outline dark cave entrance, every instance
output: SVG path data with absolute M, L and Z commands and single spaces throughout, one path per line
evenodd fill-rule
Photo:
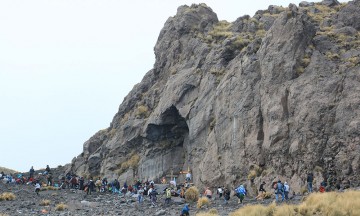
M 157 178 L 168 175 L 172 172 L 174 175 L 178 175 L 184 166 L 186 155 L 184 145 L 185 140 L 188 138 L 189 132 L 189 128 L 184 117 L 180 115 L 178 110 L 175 106 L 171 106 L 166 111 L 162 113 L 157 124 L 148 124 L 146 131 L 146 137 L 151 147 L 149 153 L 146 157 L 149 158 L 148 162 L 144 164 L 142 171 L 143 175 L 146 175 L 150 177 Z

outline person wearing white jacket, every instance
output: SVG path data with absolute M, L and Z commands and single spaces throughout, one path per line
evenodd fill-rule
M 287 200 L 290 198 L 288 196 L 290 188 L 287 182 L 285 182 L 284 185 L 284 189 L 285 199 Z

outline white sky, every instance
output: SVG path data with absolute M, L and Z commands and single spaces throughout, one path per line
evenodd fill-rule
M 175 15 L 178 6 L 204 2 L 214 10 L 220 20 L 233 21 L 237 18 L 246 14 L 253 15 L 258 9 L 265 9 L 270 5 L 288 6 L 290 2 L 297 4 L 301 1 L 277 0 L 272 1 L 258 0 L 247 1 L 231 0 L 135 0 L 129 1 L 107 0 L 0 0 L 0 166 L 26 172 L 33 165 L 35 169 L 43 168 L 48 164 L 52 167 L 68 163 L 82 152 L 83 143 L 99 130 L 108 127 L 119 106 L 123 99 L 136 83 L 140 82 L 145 73 L 152 68 L 155 60 L 153 50 L 160 31 L 168 17 Z

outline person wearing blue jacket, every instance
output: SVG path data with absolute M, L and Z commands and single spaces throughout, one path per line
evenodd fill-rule
M 189 216 L 189 208 L 187 204 L 186 203 L 182 210 L 181 215 L 182 216 Z

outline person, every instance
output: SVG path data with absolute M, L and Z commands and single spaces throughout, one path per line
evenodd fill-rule
M 281 184 L 281 180 L 277 180 L 279 181 L 277 182 L 275 188 L 275 192 L 276 202 L 280 201 L 279 200 L 279 195 L 283 196 L 282 197 L 282 200 L 283 202 L 285 197 L 284 192 L 284 187 L 282 183 Z
M 207 187 L 204 193 L 205 196 L 209 199 L 213 198 L 212 197 L 212 193 L 210 189 L 208 188 L 210 187 Z
M 95 185 L 98 190 L 98 192 L 100 192 L 102 184 L 101 178 L 99 176 L 95 183 Z
M 87 194 L 87 195 L 91 195 L 91 192 L 94 190 L 95 186 L 95 185 L 92 178 L 91 178 L 88 183 Z
M 144 193 L 144 189 L 140 186 L 139 185 L 138 196 L 138 202 L 140 205 L 143 201 Z
M 185 187 L 183 186 L 181 186 L 180 193 L 179 197 L 180 195 L 180 198 L 185 198 Z
M 39 197 L 39 194 L 41 186 L 39 182 L 37 181 L 35 185 L 35 192 Z
M 151 192 L 151 200 L 152 206 L 156 207 L 157 205 L 156 204 L 157 198 L 158 192 L 157 194 L 156 188 L 153 188 Z
M 310 193 L 312 193 L 313 189 L 312 190 L 313 178 L 313 174 L 311 173 L 309 173 L 307 177 L 307 181 L 308 191 Z
M 165 204 L 168 205 L 170 204 L 171 198 L 171 189 L 169 188 L 167 188 L 165 194 L 166 192 Z
M 165 176 L 163 177 L 162 178 L 161 183 L 164 184 L 166 184 L 166 180 Z
M 79 188 L 80 190 L 84 190 L 84 177 L 81 176 L 79 179 Z
M 34 169 L 32 165 L 29 172 L 29 179 L 34 177 L 35 170 Z
M 221 186 L 218 186 L 217 191 L 218 196 L 219 194 L 219 198 L 220 200 L 223 194 L 223 190 Z
M 284 190 L 285 200 L 289 200 L 289 195 L 288 197 L 290 189 L 290 188 L 287 182 L 285 182 L 284 185 Z
M 245 196 L 246 194 L 246 190 L 243 185 L 241 185 L 236 189 L 235 190 L 235 194 L 238 198 L 238 200 L 239 198 L 238 203 L 241 203 L 242 205 Z
M 264 193 L 266 193 L 266 189 L 265 191 L 264 186 L 266 183 L 263 181 L 260 185 L 259 192 Z
M 224 191 L 224 204 L 227 204 L 230 198 L 230 190 L 227 188 L 225 188 Z
M 189 209 L 188 204 L 185 204 L 185 205 L 182 210 L 181 212 L 181 216 L 189 216 Z
M 52 183 L 53 178 L 50 172 L 49 174 L 48 172 L 47 177 L 47 182 L 48 186 L 52 186 L 52 185 L 53 181 Z
M 186 176 L 185 180 L 189 182 L 191 181 L 191 175 L 190 170 L 186 175 Z
M 49 165 L 47 165 L 45 170 L 47 174 L 50 173 L 51 173 L 51 169 L 50 169 Z

